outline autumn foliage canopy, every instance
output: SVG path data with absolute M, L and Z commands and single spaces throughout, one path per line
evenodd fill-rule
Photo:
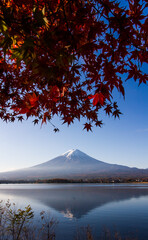
M 115 117 L 119 117 L 120 113 L 117 104 L 113 98 L 113 92 L 115 88 L 124 96 L 123 80 L 133 79 L 139 84 L 143 83 L 146 84 L 148 80 L 148 75 L 143 71 L 143 67 L 148 61 L 148 5 L 147 0 L 125 0 L 121 2 L 114 0 L 22 0 L 0 0 L 0 118 L 5 121 L 23 120 L 32 116 L 34 124 L 39 122 L 44 123 L 51 120 L 54 115 L 58 115 L 63 123 L 71 124 L 76 119 L 80 120 L 82 118 L 87 119 L 84 128 L 91 131 L 92 125 L 101 126 L 102 122 L 99 116 L 100 111 Z M 57 127 L 53 130 L 57 131 Z

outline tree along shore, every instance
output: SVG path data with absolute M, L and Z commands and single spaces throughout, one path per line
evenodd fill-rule
M 85 179 L 66 179 L 62 178 L 46 179 L 28 180 L 0 180 L 0 184 L 28 184 L 32 183 L 32 184 L 49 183 L 148 183 L 148 177 L 143 177 L 145 178 L 103 178 Z

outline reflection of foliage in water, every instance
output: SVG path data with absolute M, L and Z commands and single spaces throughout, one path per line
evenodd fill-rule
M 53 240 L 55 239 L 55 235 L 54 230 L 56 223 L 56 221 L 52 219 L 47 218 L 44 211 L 40 213 L 41 219 L 41 224 L 39 228 L 36 227 L 33 221 L 34 217 L 34 213 L 32 210 L 31 206 L 29 205 L 23 209 L 17 209 L 14 202 L 12 205 L 9 200 L 5 203 L 2 200 L 0 203 L 0 240 L 39 240 L 37 239 Z
M 34 213 L 30 205 L 29 205 L 23 209 L 17 209 L 15 205 L 15 203 L 10 203 L 9 199 L 7 202 L 0 201 L 0 240 L 55 240 L 56 238 L 55 231 L 55 227 L 57 223 L 53 218 L 51 219 L 47 216 L 43 210 L 40 214 L 41 220 L 41 222 L 40 227 L 37 227 L 33 221 L 34 219 Z M 105 229 L 102 233 L 102 234 L 103 235 L 96 239 L 93 236 L 92 230 L 90 226 L 86 226 L 88 227 L 79 228 L 76 232 L 74 240 L 137 240 L 137 238 L 129 237 L 121 237 L 119 233 L 117 232 L 112 233 L 108 230 Z

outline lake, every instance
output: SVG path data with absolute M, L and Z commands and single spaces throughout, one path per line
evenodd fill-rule
M 148 184 L 0 184 L 0 200 L 7 201 L 9 198 L 11 202 L 15 202 L 17 207 L 22 208 L 30 204 L 35 213 L 35 218 L 37 221 L 40 216 L 40 212 L 43 210 L 52 217 L 58 221 L 56 228 L 56 240 L 72 240 L 76 234 L 80 229 L 89 225 L 91 228 L 95 239 L 99 239 L 103 231 L 109 230 L 111 232 L 118 231 L 121 236 L 133 236 L 140 240 L 144 240 L 148 239 Z

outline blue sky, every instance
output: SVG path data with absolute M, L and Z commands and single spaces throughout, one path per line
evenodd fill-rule
M 142 85 L 138 86 L 134 81 L 128 81 L 125 85 L 126 94 L 125 99 L 118 93 L 115 94 L 115 101 L 116 99 L 123 114 L 120 119 L 120 120 L 107 117 L 104 118 L 104 126 L 101 128 L 94 128 L 92 132 L 87 132 L 83 130 L 83 122 L 77 122 L 69 127 L 62 125 L 60 121 L 56 118 L 53 122 L 61 131 L 57 133 L 53 133 L 53 128 L 48 124 L 44 124 L 41 129 L 40 124 L 35 126 L 33 124 L 30 120 L 19 123 L 5 123 L 0 120 L 0 171 L 5 171 L 23 168 L 35 165 L 49 160 L 71 149 L 78 149 L 99 160 L 110 163 L 114 163 L 142 168 L 148 168 L 148 91 L 148 85 Z
M 119 93 L 115 93 L 115 100 L 117 100 L 120 109 L 123 114 L 120 118 L 115 120 L 106 116 L 103 118 L 104 122 L 104 126 L 101 128 L 94 128 L 92 132 L 87 132 L 83 130 L 83 121 L 77 122 L 69 127 L 62 125 L 60 121 L 56 118 L 53 122 L 61 131 L 57 133 L 54 133 L 51 124 L 44 124 L 41 129 L 40 124 L 35 126 L 33 124 L 30 120 L 22 122 L 8 123 L 0 122 L 0 171 L 6 171 L 14 169 L 18 169 L 32 166 L 49 160 L 71 149 L 79 149 L 84 152 L 97 159 L 105 162 L 125 165 L 133 167 L 148 168 L 148 85 L 140 85 L 138 88 L 138 84 L 129 80 L 125 85 L 125 101 Z M 123 0 L 122 3 L 126 4 Z

